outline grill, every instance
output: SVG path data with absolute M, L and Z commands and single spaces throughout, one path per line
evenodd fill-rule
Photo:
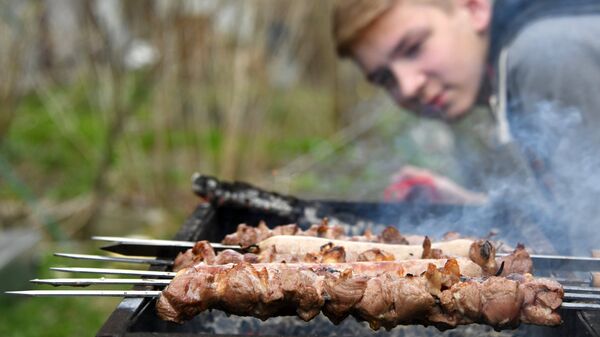
M 310 200 L 304 200 L 265 191 L 245 183 L 229 183 L 205 176 L 196 176 L 193 184 L 194 192 L 203 199 L 175 236 L 175 240 L 191 241 L 204 240 L 218 242 L 228 233 L 234 232 L 239 222 L 255 226 L 263 219 L 271 227 L 294 222 L 303 227 L 316 222 L 327 216 L 330 222 L 344 226 L 350 234 L 361 232 L 366 228 L 394 224 L 403 232 L 443 233 L 447 231 L 460 230 L 463 234 L 478 236 L 485 235 L 491 228 L 482 223 L 511 224 L 505 228 L 496 228 L 503 235 L 527 243 L 534 241 L 527 234 L 534 233 L 536 219 L 498 207 L 472 207 L 437 205 Z M 367 324 L 348 318 L 338 325 L 334 325 L 321 315 L 309 322 L 305 322 L 296 317 L 277 317 L 264 321 L 254 318 L 230 316 L 218 311 L 206 312 L 181 325 L 162 321 L 156 315 L 154 307 L 156 299 L 147 298 L 127 298 L 122 301 L 97 333 L 97 337 L 136 336 L 308 336 L 354 336 L 363 335 L 386 336 L 594 336 L 600 336 L 600 311 L 563 310 L 564 323 L 557 328 L 523 325 L 514 330 L 495 331 L 490 327 L 482 325 L 462 326 L 443 332 L 433 327 L 413 326 L 400 326 L 388 331 L 372 331 Z M 158 258 L 165 259 L 173 258 L 179 250 L 165 247 L 158 253 Z M 566 279 L 584 285 L 582 280 L 576 282 L 574 274 L 565 274 Z M 152 267 L 151 270 L 168 270 L 164 267 Z M 522 228 L 516 233 L 513 228 Z M 141 290 L 148 288 L 136 287 Z

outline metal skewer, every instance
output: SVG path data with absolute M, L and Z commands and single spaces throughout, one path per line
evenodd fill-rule
M 55 278 L 53 279 L 34 279 L 29 281 L 36 284 L 46 284 L 56 286 L 79 286 L 83 287 L 100 284 L 115 285 L 125 285 L 158 286 L 167 286 L 172 281 L 169 279 L 136 279 L 114 278 Z
M 55 279 L 34 279 L 29 282 L 40 284 L 47 284 L 55 286 L 86 286 L 102 284 L 125 285 L 165 286 L 172 280 L 167 279 L 123 279 L 89 278 L 57 278 Z M 564 300 L 569 300 L 573 299 L 578 300 L 600 300 L 600 295 L 595 294 L 575 293 L 566 292 L 564 295 Z M 600 289 L 594 288 L 589 289 L 577 289 L 579 290 L 584 291 L 600 292 Z M 565 290 L 569 290 L 571 288 L 565 287 Z M 580 288 L 586 288 L 584 287 L 577 287 Z
M 30 296 L 37 297 L 60 296 L 88 296 L 111 297 L 159 297 L 162 291 L 157 291 L 123 290 L 125 291 L 119 290 L 28 290 L 26 291 L 9 291 L 5 294 Z M 600 310 L 600 304 L 590 303 L 583 303 L 565 302 L 561 304 L 561 309 L 572 310 Z
M 600 271 L 600 258 L 576 256 L 546 255 L 529 254 L 536 269 L 569 271 Z M 510 254 L 502 253 L 497 253 L 496 256 L 501 257 L 507 256 Z
M 121 237 L 101 236 L 93 236 L 92 240 L 113 242 L 111 244 L 100 248 L 104 250 L 123 255 L 148 256 L 175 256 L 179 253 L 193 247 L 197 242 L 165 240 L 153 240 Z M 225 245 L 218 243 L 211 243 L 212 248 L 217 250 L 224 249 L 243 250 L 239 245 Z
M 47 284 L 55 286 L 87 286 L 101 284 L 128 285 L 164 286 L 168 285 L 172 281 L 169 279 L 136 279 L 114 278 L 53 278 L 51 279 L 33 279 L 29 281 L 36 284 Z M 565 298 L 569 295 L 573 298 L 578 298 L 579 295 L 588 296 L 589 299 L 596 299 L 593 297 L 589 297 L 591 294 L 600 293 L 600 288 L 588 287 L 564 286 L 562 287 L 565 292 Z M 585 294 L 578 294 L 581 292 Z M 600 297 L 600 295 L 593 295 Z
M 99 268 L 93 268 L 71 267 L 52 267 L 51 270 L 64 272 L 77 273 L 85 273 L 106 274 L 119 275 L 148 276 L 146 277 L 173 278 L 176 274 L 176 272 L 149 271 L 145 270 L 135 270 L 121 269 Z
M 124 255 L 153 256 L 166 255 L 175 255 L 180 252 L 193 247 L 196 242 L 167 240 L 141 239 L 121 237 L 103 236 L 93 236 L 92 240 L 113 242 L 113 244 L 102 247 L 101 249 Z M 547 255 L 531 254 L 530 256 L 534 264 L 535 268 L 547 270 L 576 271 L 600 271 L 600 258 L 573 256 Z M 243 250 L 243 248 L 237 245 L 226 245 L 218 243 L 210 243 L 214 249 L 224 249 Z M 496 256 L 501 257 L 510 255 L 506 253 L 497 253 Z
M 563 290 L 565 291 L 572 292 L 583 292 L 596 293 L 600 293 L 600 288 L 596 287 L 582 286 L 563 286 Z
M 93 260 L 111 262 L 134 263 L 139 264 L 162 265 L 172 266 L 174 262 L 170 260 L 147 258 L 119 257 L 81 254 L 59 253 L 54 253 L 55 256 L 70 258 L 75 259 Z M 583 286 L 584 287 L 570 286 L 566 285 L 574 285 L 589 284 L 590 280 L 563 278 L 551 278 L 564 285 L 565 291 L 568 287 L 574 290 L 568 290 L 571 291 L 595 291 L 600 292 L 600 288 L 594 289 L 594 288 Z
M 564 299 L 567 300 L 586 300 L 595 301 L 600 300 L 600 295 L 595 294 L 575 293 L 564 293 Z
M 172 278 L 178 273 L 174 272 L 140 270 L 122 269 L 102 268 L 95 268 L 73 267 L 52 267 L 49 269 L 56 271 L 74 273 L 87 273 L 102 274 L 117 275 L 140 276 L 164 278 Z M 565 291 L 580 292 L 585 292 L 600 293 L 600 288 L 585 286 L 580 286 L 564 285 L 563 288 Z M 554 279 L 556 281 L 562 284 L 562 280 Z
M 561 305 L 561 309 L 572 310 L 592 310 L 596 311 L 600 310 L 600 304 L 584 303 L 563 302 Z
M 76 259 L 91 260 L 112 262 L 135 263 L 139 264 L 162 265 L 173 265 L 173 260 L 167 260 L 148 258 L 117 257 L 96 255 L 79 254 L 61 253 L 54 253 L 55 256 Z
M 147 245 L 156 246 L 166 246 L 188 248 L 192 248 L 197 242 L 187 241 L 165 240 L 147 239 L 131 238 L 123 237 L 101 236 L 92 236 L 92 240 L 101 241 L 116 242 L 114 243 L 129 244 Z M 214 249 L 243 249 L 238 245 L 226 245 L 219 243 L 210 243 Z
M 87 296 L 110 297 L 157 297 L 160 295 L 161 291 L 120 290 L 29 290 L 25 291 L 7 291 L 6 294 L 20 295 L 40 297 L 57 296 Z

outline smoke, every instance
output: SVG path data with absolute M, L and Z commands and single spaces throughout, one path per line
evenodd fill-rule
M 485 192 L 490 199 L 486 206 L 454 205 L 442 206 L 414 204 L 412 210 L 406 207 L 406 214 L 398 214 L 397 210 L 382 208 L 377 216 L 375 233 L 383 229 L 382 224 L 394 224 L 404 233 L 428 235 L 438 239 L 447 231 L 456 231 L 464 235 L 484 237 L 491 232 L 498 233 L 494 238 L 501 240 L 512 246 L 524 242 L 530 250 L 537 253 L 553 253 L 589 256 L 590 250 L 600 248 L 600 156 L 598 152 L 600 134 L 582 111 L 547 101 L 541 101 L 526 108 L 512 107 L 515 111 L 527 111 L 527 113 L 511 114 L 510 123 L 513 142 L 503 145 L 489 145 L 486 150 L 477 149 L 472 141 L 457 157 L 459 170 L 464 170 L 464 175 L 473 180 L 478 180 L 482 177 L 483 182 L 461 181 L 466 187 Z M 490 131 L 471 121 L 470 129 L 459 132 L 476 132 L 481 136 L 490 136 Z M 439 170 L 440 175 L 453 174 Z
M 511 132 L 515 142 L 494 149 L 491 168 L 486 169 L 485 189 L 490 199 L 490 207 L 480 211 L 468 213 L 461 217 L 459 222 L 468 225 L 453 224 L 461 231 L 474 232 L 470 225 L 479 220 L 483 229 L 498 228 L 500 235 L 514 245 L 516 240 L 524 242 L 535 251 L 582 255 L 589 255 L 591 249 L 600 247 L 600 157 L 598 153 L 599 136 L 597 130 L 593 130 L 585 115 L 577 109 L 565 107 L 553 102 L 544 101 L 535 104 L 524 113 L 512 114 L 510 120 Z M 505 222 L 493 224 L 492 221 Z

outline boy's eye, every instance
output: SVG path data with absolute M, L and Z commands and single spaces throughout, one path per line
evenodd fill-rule
M 396 86 L 397 84 L 395 77 L 390 70 L 386 69 L 377 74 L 377 75 L 373 82 L 377 85 L 386 88 L 392 88 Z
M 409 58 L 414 58 L 418 56 L 421 50 L 422 42 L 421 44 L 421 41 L 410 46 L 405 52 L 405 56 Z

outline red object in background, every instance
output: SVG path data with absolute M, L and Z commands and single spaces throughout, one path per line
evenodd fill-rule
M 411 177 L 402 179 L 391 184 L 384 190 L 384 201 L 409 201 L 432 202 L 440 202 L 440 196 L 438 192 L 433 178 L 425 176 L 419 177 Z

